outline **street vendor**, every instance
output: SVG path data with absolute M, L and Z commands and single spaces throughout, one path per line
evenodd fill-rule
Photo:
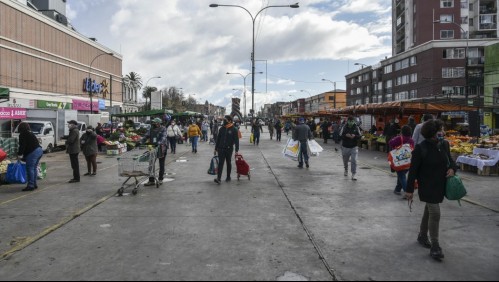
M 154 145 L 158 149 L 158 153 L 157 157 L 159 160 L 160 169 L 158 179 L 161 186 L 164 178 L 165 170 L 165 162 L 167 154 L 168 147 L 167 130 L 162 124 L 162 120 L 160 118 L 156 118 L 152 121 L 152 125 L 143 138 L 141 143 L 144 144 Z M 150 181 L 143 186 L 154 186 L 155 182 L 154 171 L 148 180 Z

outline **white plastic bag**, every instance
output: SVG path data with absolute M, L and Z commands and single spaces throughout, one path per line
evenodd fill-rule
M 283 153 L 284 157 L 288 158 L 294 161 L 298 161 L 300 146 L 300 142 L 292 139 L 288 139 L 288 140 L 284 148 Z
M 324 150 L 315 140 L 312 140 L 308 141 L 308 150 L 311 156 L 317 157 L 321 154 L 320 153 L 324 151 Z

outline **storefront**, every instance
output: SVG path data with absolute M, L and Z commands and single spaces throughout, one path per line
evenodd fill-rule
M 0 107 L 0 137 L 5 138 L 10 138 L 12 131 L 20 122 L 22 120 L 26 119 L 26 108 L 16 108 L 4 107 Z
M 94 113 L 98 113 L 99 111 L 99 100 L 91 102 L 87 100 L 77 100 L 73 99 L 73 104 L 72 106 L 73 110 L 77 110 L 83 112 L 89 112 L 93 111 Z

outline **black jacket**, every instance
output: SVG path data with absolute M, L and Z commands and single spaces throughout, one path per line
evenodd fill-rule
M 342 146 L 349 149 L 354 148 L 358 146 L 358 141 L 359 141 L 361 137 L 361 133 L 359 128 L 357 124 L 356 123 L 353 127 L 349 127 L 346 123 L 342 128 L 340 134 L 340 135 L 342 139 Z M 352 139 L 345 136 L 348 134 L 352 134 L 356 137 Z
M 216 149 L 217 151 L 224 150 L 231 150 L 235 147 L 235 151 L 238 152 L 239 150 L 239 140 L 238 129 L 234 126 L 227 128 L 226 126 L 222 126 L 219 131 L 217 138 L 216 145 Z
M 37 138 L 32 132 L 28 131 L 29 132 L 22 132 L 19 137 L 19 148 L 18 155 L 20 156 L 22 155 L 24 159 L 25 158 L 34 151 L 38 148 L 41 147 L 39 142 Z
M 421 144 L 417 145 L 412 154 L 411 166 L 409 176 L 407 190 L 408 193 L 414 193 L 414 188 L 415 180 L 418 181 L 419 190 L 418 194 L 421 201 L 433 204 L 441 203 L 444 199 L 447 179 L 447 172 L 450 167 L 456 171 L 458 169 L 450 154 L 450 146 L 448 142 L 438 143 L 433 141 L 425 140 Z

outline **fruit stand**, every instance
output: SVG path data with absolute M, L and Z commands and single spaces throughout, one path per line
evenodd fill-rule
M 451 154 L 456 158 L 456 162 L 461 166 L 461 170 L 466 171 L 471 171 L 483 176 L 499 175 L 499 136 L 496 136 L 485 138 L 478 140 L 468 137 L 456 136 L 451 136 L 447 138 L 451 144 Z

